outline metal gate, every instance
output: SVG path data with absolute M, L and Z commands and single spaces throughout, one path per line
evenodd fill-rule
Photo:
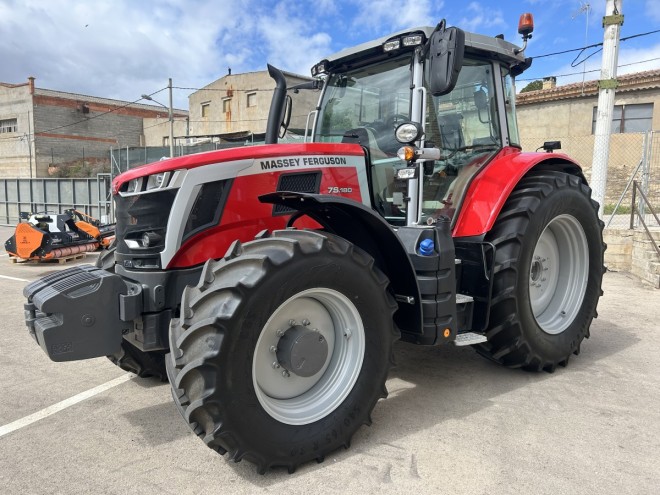
M 0 225 L 16 225 L 20 220 L 20 212 L 37 212 L 60 213 L 66 209 L 75 208 L 105 223 L 114 222 L 114 215 L 111 191 L 111 174 L 98 174 L 96 178 L 74 178 L 0 179 Z

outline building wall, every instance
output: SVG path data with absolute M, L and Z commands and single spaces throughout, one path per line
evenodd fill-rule
M 273 92 L 275 84 L 266 71 L 227 75 L 193 93 L 189 97 L 190 125 L 190 136 L 198 136 L 244 132 L 259 134 L 265 132 Z M 300 91 L 295 97 L 290 128 L 304 128 L 307 114 L 316 104 L 318 93 L 310 91 Z M 309 81 L 309 78 L 285 73 L 288 86 Z M 202 116 L 202 105 L 207 105 L 207 116 Z M 253 105 L 248 106 L 248 98 Z
M 34 112 L 37 177 L 48 176 L 49 166 L 67 166 L 82 165 L 83 159 L 90 164 L 109 160 L 108 152 L 111 147 L 139 145 L 142 133 L 142 117 L 121 115 L 114 112 L 101 115 L 107 110 L 88 105 L 88 113 L 83 113 L 82 108 L 83 103 L 79 104 L 75 101 L 35 96 Z
M 544 141 L 561 140 L 562 146 L 560 152 L 565 153 L 582 165 L 586 178 L 591 180 L 594 139 L 592 131 L 593 108 L 597 107 L 598 99 L 595 95 L 585 97 L 517 105 L 517 113 L 523 151 L 534 151 L 542 145 Z M 644 133 L 617 133 L 611 135 L 608 168 L 608 183 L 605 204 L 616 204 L 625 188 L 628 181 L 642 158 L 644 137 Z M 653 103 L 653 113 L 652 128 L 660 129 L 660 89 L 621 92 L 615 96 L 615 105 L 625 105 L 645 103 Z M 654 158 L 660 164 L 660 149 Z
M 11 119 L 17 119 L 17 132 L 0 134 L 0 177 L 14 177 L 27 178 L 31 177 L 30 168 L 30 156 L 34 156 L 34 149 L 30 135 L 33 130 L 33 111 L 29 83 L 18 85 L 0 84 L 0 120 Z M 34 158 L 32 158 L 32 174 L 34 174 Z
M 163 114 L 167 123 L 167 110 L 152 106 L 51 90 L 34 87 L 34 78 L 30 78 L 28 83 L 19 85 L 0 83 L 0 120 L 17 118 L 17 132 L 0 133 L 0 173 L 5 177 L 47 177 L 52 174 L 70 176 L 84 176 L 93 175 L 104 167 L 109 169 L 111 148 L 140 146 L 144 144 L 143 123 L 144 118 L 154 118 Z M 188 112 L 175 109 L 175 119 L 185 119 Z
M 151 118 L 145 118 L 143 121 L 143 142 L 139 145 L 150 146 L 169 146 L 169 134 L 170 130 L 167 112 L 162 116 Z M 173 130 L 176 145 L 185 144 L 185 140 L 177 139 L 188 135 L 188 122 L 186 117 L 175 117 L 174 121 Z

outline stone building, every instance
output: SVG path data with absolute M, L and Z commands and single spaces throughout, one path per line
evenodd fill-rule
M 18 84 L 0 83 L 0 177 L 46 177 L 68 167 L 76 167 L 82 175 L 105 164 L 109 166 L 109 151 L 111 147 L 139 146 L 144 144 L 144 118 L 164 117 L 167 123 L 167 109 L 117 100 L 51 90 L 36 87 L 34 78 L 30 77 L 26 83 Z M 186 110 L 175 110 L 175 119 L 187 118 Z
M 547 78 L 542 89 L 518 94 L 516 102 L 519 128 L 524 151 L 533 151 L 542 145 L 544 141 L 560 140 L 563 145 L 561 150 L 577 160 L 583 167 L 588 178 L 590 177 L 593 154 L 594 133 L 598 100 L 598 81 L 594 80 L 558 86 L 553 78 Z M 660 129 L 660 69 L 618 76 L 609 155 L 606 205 L 616 202 L 642 157 L 645 132 Z M 653 156 L 656 178 L 660 178 L 660 148 Z
M 219 135 L 249 136 L 263 134 L 265 130 L 275 83 L 266 70 L 239 74 L 228 74 L 189 95 L 190 122 L 189 126 L 190 136 L 201 138 Z M 317 104 L 319 93 L 315 91 L 301 91 L 296 94 L 289 92 L 293 99 L 293 108 L 290 129 L 304 129 L 308 114 Z M 313 80 L 305 76 L 284 72 L 288 87 Z

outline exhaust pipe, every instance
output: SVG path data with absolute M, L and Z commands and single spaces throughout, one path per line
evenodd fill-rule
M 265 138 L 265 144 L 276 144 L 278 140 L 278 135 L 280 126 L 283 120 L 283 115 L 285 106 L 287 86 L 286 85 L 286 80 L 283 74 L 280 70 L 269 64 L 267 64 L 269 75 L 275 80 L 276 86 L 274 90 L 268 117 Z

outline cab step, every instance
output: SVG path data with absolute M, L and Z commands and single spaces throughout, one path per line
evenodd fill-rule
M 478 344 L 483 343 L 487 341 L 487 337 L 483 334 L 472 332 L 458 333 L 453 345 L 460 346 L 465 346 Z

